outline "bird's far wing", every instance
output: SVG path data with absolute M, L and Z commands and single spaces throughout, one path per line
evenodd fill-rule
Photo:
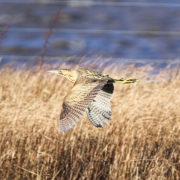
M 63 105 L 63 109 L 60 116 L 59 125 L 59 132 L 65 132 L 69 130 L 71 128 L 75 126 L 82 117 L 89 104 L 91 103 L 101 89 L 103 88 L 104 84 L 106 84 L 106 81 L 96 81 L 89 79 L 90 80 L 86 80 L 78 79 L 75 84 L 66 97 L 65 97 Z
M 108 120 L 112 119 L 111 118 L 112 113 L 111 110 L 110 102 L 114 88 L 113 84 L 105 84 L 101 91 L 98 94 L 95 98 L 90 104 L 86 110 L 87 115 L 89 120 L 97 127 L 104 127 L 104 125 L 108 125 Z

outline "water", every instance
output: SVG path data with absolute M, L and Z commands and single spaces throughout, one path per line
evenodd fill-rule
M 138 63 L 139 61 L 143 63 L 164 61 L 162 62 L 178 61 L 180 52 L 180 3 L 177 1 L 173 1 L 165 6 L 160 5 L 136 6 L 104 5 L 106 4 L 95 5 L 71 6 L 57 3 L 61 1 L 48 1 L 51 3 L 42 3 L 47 1 L 26 1 L 19 1 L 0 1 L 0 24 L 1 30 L 5 27 L 9 26 L 9 28 L 0 44 L 0 55 L 1 59 L 0 64 L 1 66 L 8 63 L 12 63 L 18 65 L 26 63 L 30 65 L 37 64 L 40 58 L 45 39 L 52 23 L 52 19 L 60 7 L 60 14 L 55 26 L 54 32 L 50 37 L 45 54 L 46 58 L 45 63 L 51 64 L 64 62 L 64 60 L 69 58 L 71 63 L 74 61 L 76 63 L 85 56 L 84 61 L 88 60 L 91 62 L 96 56 L 101 57 L 100 62 L 104 59 L 111 59 L 111 62 L 118 61 L 129 62 L 129 61 Z M 141 3 L 153 3 L 153 1 L 135 1 Z M 173 3 L 179 3 L 179 6 L 173 6 Z M 108 2 L 124 2 L 122 1 L 105 1 Z M 167 0 L 159 3 L 169 3 Z

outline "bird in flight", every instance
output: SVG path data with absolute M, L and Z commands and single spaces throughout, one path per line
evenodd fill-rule
M 82 118 L 85 111 L 88 117 L 88 118 L 94 126 L 99 127 L 104 127 L 104 125 L 108 125 L 108 120 L 110 120 L 112 114 L 110 102 L 114 89 L 113 83 L 120 83 L 124 84 L 133 83 L 137 81 L 136 79 L 116 79 L 112 78 L 108 75 L 103 75 L 103 74 L 93 70 L 83 69 L 72 70 L 70 69 L 63 69 L 59 70 L 52 70 L 47 72 L 54 73 L 58 75 L 62 75 L 69 80 L 75 84 L 69 91 L 64 99 L 60 116 L 59 125 L 59 132 L 65 132 L 69 130 L 75 126 Z

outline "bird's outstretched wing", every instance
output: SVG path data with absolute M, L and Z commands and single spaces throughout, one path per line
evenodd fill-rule
M 60 116 L 59 125 L 59 132 L 65 132 L 69 130 L 71 128 L 75 126 L 82 117 L 85 111 L 88 107 L 90 103 L 91 103 L 98 93 L 103 87 L 107 82 L 108 81 L 101 81 L 89 79 L 85 79 L 79 78 L 76 82 L 72 89 L 70 91 L 65 98 L 63 104 L 63 109 Z
M 111 84 L 106 83 L 108 84 L 105 84 L 101 91 L 99 92 L 95 98 L 90 104 L 86 110 L 87 115 L 89 120 L 97 127 L 104 127 L 104 125 L 108 125 L 108 120 L 111 119 L 111 115 L 112 115 L 111 109 L 110 102 L 114 88 L 113 84 L 109 83 Z

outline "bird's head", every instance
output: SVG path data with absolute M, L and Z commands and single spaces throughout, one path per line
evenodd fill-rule
M 51 70 L 47 72 L 54 73 L 55 74 L 64 76 L 64 77 L 73 82 L 75 82 L 77 80 L 78 76 L 78 72 L 76 70 L 66 69 L 62 69 L 58 70 Z

